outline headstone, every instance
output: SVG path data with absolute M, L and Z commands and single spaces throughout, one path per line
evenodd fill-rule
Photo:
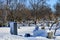
M 53 32 L 51 31 L 52 32 L 48 32 L 47 38 L 52 39 L 53 37 Z
M 47 32 L 44 30 L 37 30 L 33 32 L 33 36 L 36 36 L 34 37 L 39 36 L 46 37 L 47 36 Z
M 35 27 L 34 31 L 36 30 L 40 30 L 39 29 L 38 25 L 35 25 Z
M 24 26 L 26 26 L 25 21 L 23 21 L 22 24 Z
M 38 28 L 40 27 L 36 26 L 33 32 L 33 35 L 34 37 L 39 36 L 46 37 L 47 35 L 47 31 L 46 33 L 45 29 L 40 29 Z
M 17 35 L 17 23 L 15 22 L 10 22 L 10 33 L 14 35 Z
M 10 23 L 8 23 L 8 27 L 10 27 Z

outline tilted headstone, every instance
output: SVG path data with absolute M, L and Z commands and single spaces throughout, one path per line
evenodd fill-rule
M 46 37 L 47 36 L 47 32 L 44 30 L 37 30 L 33 32 L 33 36 L 36 36 L 34 37 L 39 36 Z
M 14 35 L 17 35 L 17 23 L 15 22 L 10 22 L 10 33 Z
M 39 29 L 39 28 L 40 27 L 36 26 L 33 32 L 33 36 L 35 37 L 39 36 L 46 37 L 47 36 L 47 32 L 43 29 Z

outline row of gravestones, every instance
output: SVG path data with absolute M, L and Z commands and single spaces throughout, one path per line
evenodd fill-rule
M 46 37 L 47 35 L 47 33 L 44 29 L 43 27 L 42 30 L 39 30 L 39 27 L 37 25 L 33 31 L 33 35 L 34 37 L 39 36 Z M 13 35 L 17 35 L 17 23 L 15 22 L 11 22 L 9 23 L 10 25 L 10 33 Z M 28 33 L 28 35 L 26 32 L 25 37 L 28 37 L 33 36 L 31 35 Z M 49 35 L 51 34 L 52 36 L 51 32 Z M 48 37 L 52 38 L 50 36 Z

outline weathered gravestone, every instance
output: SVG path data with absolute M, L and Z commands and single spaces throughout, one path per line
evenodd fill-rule
M 15 22 L 10 22 L 10 33 L 14 35 L 17 35 L 17 23 Z
M 38 29 L 40 28 L 37 26 L 36 26 L 34 31 L 33 32 L 33 36 L 35 37 L 39 36 L 46 37 L 47 36 L 47 32 L 45 30 L 43 26 L 42 29 Z

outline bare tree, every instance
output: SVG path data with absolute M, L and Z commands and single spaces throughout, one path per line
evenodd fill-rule
M 58 1 L 54 7 L 55 7 L 56 11 L 55 10 L 55 15 L 56 17 L 60 17 L 60 1 Z
M 41 0 L 36 1 L 38 0 L 30 0 L 31 9 L 34 10 L 32 12 L 33 18 L 34 16 L 35 24 L 36 24 L 37 19 L 37 15 L 39 8 L 41 4 Z
M 30 4 L 31 8 L 32 12 L 31 10 L 32 14 L 30 14 L 34 16 L 32 17 L 36 19 L 33 19 L 36 21 L 38 19 L 45 19 L 48 20 L 46 19 L 52 20 L 51 14 L 52 16 L 52 11 L 48 4 L 47 5 L 46 0 L 37 0 L 39 1 L 35 0 L 30 0 Z

